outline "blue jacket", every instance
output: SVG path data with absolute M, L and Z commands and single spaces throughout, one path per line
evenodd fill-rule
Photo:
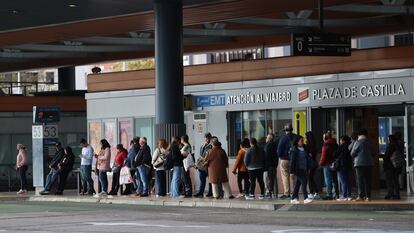
M 249 149 L 248 150 L 244 159 L 245 164 L 248 170 L 264 169 L 263 168 L 265 167 L 265 163 L 264 150 L 259 147 L 257 147 L 259 151 L 256 157 L 256 149 L 253 147 Z
M 277 153 L 280 159 L 285 160 L 290 160 L 289 156 L 289 152 L 293 142 L 297 136 L 296 134 L 290 133 L 288 134 L 282 135 L 279 140 L 278 146 L 277 149 Z

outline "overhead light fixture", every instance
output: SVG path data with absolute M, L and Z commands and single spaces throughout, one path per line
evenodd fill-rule
M 16 14 L 21 13 L 17 10 L 12 10 L 10 11 L 14 14 Z
M 69 4 L 68 7 L 72 8 L 76 8 L 78 6 L 75 4 Z

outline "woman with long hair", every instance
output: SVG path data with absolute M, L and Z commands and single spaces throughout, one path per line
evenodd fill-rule
M 400 198 L 400 191 L 399 176 L 402 172 L 402 168 L 395 168 L 392 163 L 391 158 L 394 153 L 398 153 L 403 154 L 403 149 L 398 141 L 398 138 L 394 135 L 389 135 L 385 154 L 384 155 L 384 161 L 383 166 L 386 178 L 387 194 L 384 199 L 392 199 L 399 200 Z
M 183 145 L 181 149 L 180 149 L 182 156 L 183 154 L 184 161 L 183 159 L 184 173 L 184 181 L 185 197 L 192 197 L 192 190 L 191 171 L 195 166 L 194 157 L 193 159 L 192 153 L 192 149 L 190 144 L 188 135 L 183 135 L 181 138 L 181 144 Z
M 101 186 L 101 192 L 94 197 L 97 197 L 107 195 L 108 186 L 107 173 L 111 170 L 110 166 L 111 154 L 110 145 L 106 139 L 102 139 L 100 142 L 100 151 L 98 155 L 97 154 L 97 159 L 99 174 L 99 182 Z
M 310 156 L 310 160 L 309 177 L 309 190 L 310 194 L 308 196 L 313 199 L 320 199 L 318 186 L 315 181 L 315 174 L 318 168 L 317 155 L 316 141 L 314 136 L 312 132 L 308 130 L 305 134 L 306 143 L 305 148 L 307 152 Z
M 299 204 L 298 195 L 299 190 L 300 186 L 301 186 L 305 204 L 312 202 L 312 198 L 308 198 L 307 191 L 307 173 L 309 166 L 310 157 L 308 153 L 304 147 L 304 140 L 302 136 L 298 136 L 293 142 L 293 148 L 291 148 L 290 155 L 291 158 L 290 173 L 295 175 L 294 187 L 291 198 L 291 204 Z
M 171 153 L 174 162 L 173 167 L 173 171 L 171 183 L 170 188 L 171 186 L 171 197 L 174 198 L 179 198 L 181 193 L 180 192 L 181 177 L 183 165 L 183 157 L 179 148 L 180 141 L 179 137 L 173 136 L 170 144 L 168 148 L 169 153 Z
M 152 165 L 154 166 L 156 174 L 156 182 L 157 192 L 156 196 L 158 197 L 162 197 L 166 196 L 166 172 L 164 168 L 164 165 L 165 157 L 167 154 L 168 142 L 164 139 L 159 139 L 157 148 L 155 150 L 152 156 Z
M 17 154 L 16 165 L 16 170 L 19 172 L 20 180 L 21 187 L 17 194 L 27 194 L 27 182 L 26 173 L 28 169 L 27 155 L 26 148 L 23 144 L 17 144 L 18 156 Z
M 128 152 L 127 151 L 123 146 L 123 144 L 119 144 L 116 146 L 117 152 L 117 153 L 114 159 L 114 163 L 112 168 L 113 176 L 111 190 L 109 193 L 109 195 L 117 195 L 120 186 L 119 184 L 119 180 L 121 168 L 124 167 L 124 164 L 127 157 Z

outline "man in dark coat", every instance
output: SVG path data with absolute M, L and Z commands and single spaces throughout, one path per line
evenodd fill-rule
M 277 150 L 277 145 L 274 141 L 274 137 L 273 134 L 268 134 L 266 138 L 266 143 L 264 147 L 265 162 L 264 175 L 264 179 L 265 185 L 267 192 L 265 197 L 268 198 L 272 198 L 272 194 L 277 198 L 278 191 L 277 182 L 277 176 L 276 178 L 277 172 L 278 161 Z
M 43 191 L 39 192 L 40 195 L 48 195 L 58 176 L 58 165 L 61 161 L 64 155 L 64 150 L 60 142 L 57 142 L 55 146 L 56 150 L 55 154 L 49 166 L 50 170 L 50 171 L 46 179 L 46 183 Z

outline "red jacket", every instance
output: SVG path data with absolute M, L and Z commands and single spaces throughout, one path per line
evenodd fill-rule
M 321 157 L 319 162 L 320 166 L 326 166 L 330 165 L 333 161 L 333 153 L 337 150 L 338 146 L 336 140 L 331 138 L 325 141 L 322 147 Z
M 124 165 L 124 161 L 126 160 L 127 156 L 127 152 L 128 151 L 124 150 L 120 152 L 117 152 L 117 153 L 114 160 L 114 164 L 119 167 L 123 167 Z

